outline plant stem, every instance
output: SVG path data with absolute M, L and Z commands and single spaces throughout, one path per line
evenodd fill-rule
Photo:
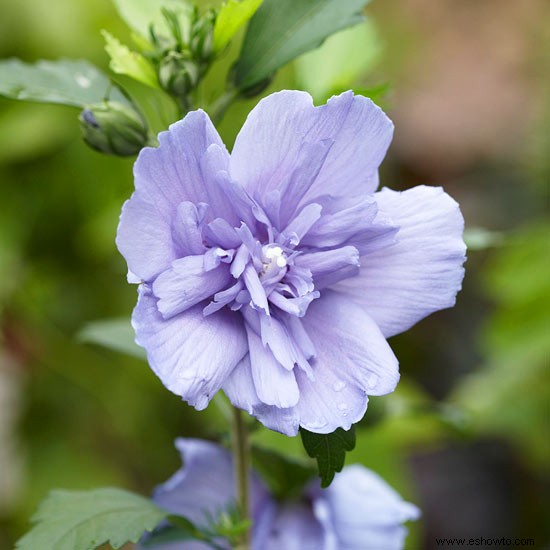
M 237 503 L 240 515 L 243 520 L 249 520 L 249 471 L 250 453 L 247 427 L 244 421 L 242 411 L 234 406 L 233 411 L 233 453 L 235 477 L 237 499 Z M 237 547 L 240 550 L 250 550 L 250 530 L 247 529 L 241 534 L 239 543 Z
M 212 120 L 216 126 L 222 120 L 227 110 L 235 100 L 238 94 L 237 90 L 231 89 L 222 94 L 221 96 L 216 99 L 209 109 Z

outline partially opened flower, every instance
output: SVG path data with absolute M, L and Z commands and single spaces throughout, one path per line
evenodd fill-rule
M 344 468 L 327 489 L 320 489 L 318 481 L 310 482 L 299 498 L 287 501 L 275 500 L 254 475 L 251 493 L 253 525 L 252 530 L 252 550 L 402 550 L 407 532 L 403 522 L 417 519 L 420 513 L 417 507 L 405 501 L 378 475 L 360 465 L 352 465 Z M 162 507 L 175 514 L 186 517 L 201 529 L 209 529 L 235 501 L 232 464 L 229 453 L 214 443 L 191 439 L 177 439 L 176 444 L 185 465 L 172 477 L 155 491 L 154 500 Z M 148 550 L 205 550 L 210 547 L 200 542 L 182 541 L 165 544 L 153 544 L 149 541 Z M 219 546 L 225 547 L 223 541 L 217 541 Z
M 233 404 L 248 411 L 268 427 L 293 436 L 301 426 L 313 432 L 328 433 L 340 427 L 347 429 L 364 416 L 369 396 L 390 393 L 399 381 L 398 363 L 385 338 L 403 331 L 430 313 L 453 305 L 462 280 L 465 248 L 462 238 L 463 222 L 457 203 L 437 187 L 418 187 L 401 193 L 384 189 L 377 193 L 378 169 L 391 140 L 393 125 L 372 101 L 349 92 L 333 98 L 321 107 L 314 107 L 308 93 L 285 91 L 264 98 L 248 116 L 230 156 L 205 112 L 195 110 L 159 136 L 160 147 L 143 149 L 135 165 L 135 192 L 123 208 L 116 242 L 128 264 L 130 281 L 140 282 L 138 303 L 132 317 L 138 343 L 146 349 L 150 365 L 166 387 L 200 410 L 222 388 Z

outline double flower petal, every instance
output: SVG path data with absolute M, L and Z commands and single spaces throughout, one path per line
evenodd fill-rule
M 349 92 L 330 99 L 326 105 L 314 107 L 308 93 L 283 91 L 264 98 L 250 114 L 229 154 L 205 112 L 194 111 L 159 135 L 160 147 L 143 149 L 135 165 L 135 192 L 123 208 L 116 242 L 128 264 L 130 281 L 140 282 L 138 303 L 132 317 L 138 343 L 146 349 L 149 363 L 166 387 L 199 409 L 205 408 L 214 394 L 222 388 L 233 404 L 246 410 L 270 428 L 294 436 L 300 426 L 317 433 L 329 433 L 340 427 L 347 429 L 364 415 L 369 396 L 392 392 L 399 379 L 398 363 L 385 338 L 403 331 L 428 314 L 453 305 L 462 280 L 465 249 L 462 239 L 463 221 L 457 203 L 439 188 L 419 187 L 400 193 L 384 189 L 378 193 L 378 168 L 392 139 L 393 125 L 372 101 Z

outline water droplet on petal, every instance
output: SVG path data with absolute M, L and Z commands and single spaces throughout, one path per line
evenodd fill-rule
M 327 424 L 327 422 L 319 419 L 315 420 L 317 421 L 309 422 L 305 427 L 307 430 L 312 431 L 318 430 L 324 428 Z
M 373 372 L 369 373 L 367 377 L 366 382 L 367 389 L 372 389 L 377 385 L 379 380 L 379 376 L 376 373 Z
M 335 392 L 339 392 L 343 390 L 346 386 L 346 383 L 340 379 L 333 384 L 333 389 Z

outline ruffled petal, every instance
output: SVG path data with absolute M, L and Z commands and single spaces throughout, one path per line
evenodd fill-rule
M 224 382 L 222 389 L 233 405 L 246 411 L 252 415 L 255 407 L 259 406 L 261 402 L 258 396 L 253 380 L 249 355 L 247 354 L 233 370 Z
M 295 266 L 307 269 L 311 272 L 316 289 L 320 290 L 326 287 L 336 284 L 337 282 L 350 277 L 356 276 L 359 271 L 360 262 L 358 250 L 352 246 L 345 246 L 345 247 L 329 250 L 301 254 L 295 258 Z
M 200 203 L 198 206 L 190 202 L 182 202 L 178 207 L 172 223 L 172 234 L 175 245 L 179 251 L 181 256 L 200 255 L 207 251 L 203 242 L 202 227 L 204 223 L 208 207 L 205 203 Z
M 293 370 L 289 370 L 283 367 L 275 358 L 273 354 L 262 342 L 261 338 L 252 329 L 247 328 L 252 377 L 256 391 L 261 403 L 268 405 L 273 405 L 280 408 L 286 408 L 294 406 L 298 402 L 299 396 L 299 390 Z
M 283 91 L 262 99 L 249 115 L 236 140 L 230 162 L 230 175 L 261 202 L 271 192 L 279 188 L 282 203 L 281 208 L 289 217 L 297 203 L 293 193 L 286 205 L 285 194 L 280 187 L 283 181 L 300 181 L 298 168 L 305 165 L 304 174 L 308 183 L 308 189 L 300 189 L 300 204 L 310 202 L 318 196 L 328 194 L 336 196 L 356 195 L 374 192 L 377 184 L 377 169 L 384 157 L 392 137 L 393 125 L 380 108 L 367 98 L 348 92 L 332 98 L 324 106 L 314 107 L 311 96 L 305 92 Z M 305 148 L 312 148 L 312 158 L 319 157 L 316 172 L 310 169 L 314 167 L 303 159 Z M 320 155 L 322 142 L 330 146 L 325 157 Z
M 404 192 L 397 192 L 385 189 L 375 195 L 380 210 L 389 216 L 400 229 L 396 235 L 397 243 L 374 251 L 361 257 L 361 267 L 359 275 L 338 283 L 334 289 L 344 293 L 363 307 L 376 322 L 386 337 L 405 331 L 421 319 L 438 310 L 453 306 L 464 276 L 465 246 L 462 238 L 464 222 L 457 203 L 439 187 L 419 186 Z
M 344 550 L 402 550 L 407 531 L 402 525 L 405 521 L 417 519 L 420 515 L 418 508 L 407 502 L 378 475 L 360 465 L 346 466 L 341 473 L 337 474 L 332 484 L 325 490 L 320 493 L 320 497 L 314 508 L 318 514 L 326 515 L 322 509 L 326 505 L 330 520 L 338 541 L 338 548 Z
M 311 360 L 311 374 L 300 368 L 292 369 L 299 386 L 300 395 L 298 404 L 285 408 L 263 404 L 252 381 L 253 377 L 249 357 L 245 358 L 226 380 L 223 388 L 233 404 L 246 410 L 268 428 L 292 436 L 296 434 L 300 426 L 317 433 L 330 433 L 340 427 L 348 429 L 363 417 L 367 407 L 368 395 L 381 395 L 393 391 L 399 379 L 398 364 L 396 359 L 377 326 L 361 308 L 349 300 L 330 291 L 325 291 L 322 297 L 311 304 L 306 316 L 301 321 L 311 349 L 315 351 L 315 358 Z
M 134 167 L 135 185 L 136 190 L 123 209 L 117 235 L 117 246 L 127 261 L 129 269 L 143 281 L 149 281 L 167 268 L 171 261 L 184 255 L 173 242 L 172 234 L 173 222 L 178 207 L 182 202 L 203 203 L 209 204 L 215 216 L 229 217 L 232 211 L 223 191 L 223 184 L 214 176 L 227 170 L 229 155 L 207 114 L 199 110 L 188 114 L 183 120 L 171 125 L 168 131 L 159 134 L 159 148 L 144 148 L 140 153 Z
M 284 408 L 262 404 L 253 382 L 252 371 L 248 354 L 237 366 L 229 376 L 224 383 L 223 389 L 233 405 L 243 409 L 256 418 L 267 428 L 284 434 L 290 436 L 294 436 L 298 433 L 299 425 L 299 420 L 296 407 Z
M 214 210 L 217 206 L 223 211 L 215 214 L 221 217 L 225 209 L 219 187 L 203 176 L 205 171 L 209 175 L 228 170 L 229 155 L 220 137 L 205 111 L 198 110 L 191 112 L 182 120 L 171 125 L 168 130 L 159 134 L 159 148 L 143 148 L 134 166 L 135 187 L 137 191 L 154 199 L 160 215 L 170 216 L 176 206 L 183 201 L 189 201 L 197 204 L 201 202 L 208 203 Z
M 240 315 L 225 309 L 205 317 L 202 312 L 203 304 L 199 304 L 178 315 L 167 320 L 163 319 L 157 308 L 157 300 L 146 285 L 139 287 L 139 298 L 132 317 L 132 324 L 136 332 L 136 342 L 146 350 L 150 366 L 168 389 L 181 397 L 198 410 L 204 409 L 213 395 L 218 391 L 233 369 L 247 352 L 246 334 Z
M 230 285 L 233 280 L 227 264 L 220 264 L 217 268 L 207 271 L 204 267 L 204 256 L 188 256 L 174 261 L 169 269 L 159 275 L 152 285 L 153 291 L 158 300 L 157 307 L 162 316 L 167 319 L 190 308 L 203 300 L 212 296 L 222 289 Z
M 294 218 L 282 232 L 283 239 L 288 239 L 291 244 L 296 245 L 302 241 L 304 236 L 309 232 L 312 226 L 316 225 L 316 222 L 321 218 L 322 206 L 315 203 L 311 203 L 302 209 L 298 215 Z
M 311 362 L 314 379 L 310 380 L 302 371 L 297 370 L 296 375 L 300 390 L 300 399 L 296 407 L 300 420 L 300 425 L 310 431 L 321 433 L 330 433 L 340 427 L 348 429 L 363 417 L 367 407 L 368 395 L 381 395 L 393 391 L 399 379 L 398 362 L 377 326 L 363 309 L 349 300 L 330 291 L 325 291 L 320 299 L 313 302 L 302 322 L 315 347 L 316 356 Z
M 338 198 L 324 197 L 319 201 L 322 208 L 322 214 L 319 219 L 307 232 L 302 240 L 302 245 L 318 248 L 341 246 L 349 241 L 351 237 L 357 233 L 369 230 L 377 212 L 377 206 L 372 196 L 356 196 Z
M 129 282 L 136 282 L 149 281 L 169 266 L 180 254 L 177 246 L 172 239 L 172 226 L 169 218 L 161 219 L 154 202 L 150 198 L 134 192 L 131 198 L 124 203 L 121 214 L 115 243 L 127 262 L 129 272 L 132 276 Z

